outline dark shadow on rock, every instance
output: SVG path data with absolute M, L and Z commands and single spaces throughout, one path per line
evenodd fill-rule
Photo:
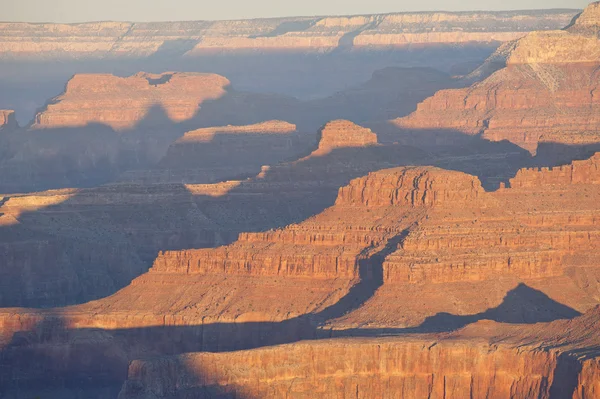
M 193 49 L 199 42 L 198 40 L 188 39 L 173 39 L 164 41 L 158 49 L 153 54 L 148 57 L 148 61 L 151 62 L 155 61 L 162 62 L 166 62 L 179 59 L 183 56 L 189 51 Z M 206 24 L 210 24 L 210 22 L 206 22 Z
M 497 188 L 500 182 L 508 182 L 520 168 L 534 165 L 535 159 L 527 152 L 508 142 L 493 142 L 451 131 L 424 133 L 425 139 L 439 140 L 441 144 L 418 147 L 391 143 L 360 148 L 339 148 L 326 153 L 314 154 L 297 161 L 273 165 L 257 176 L 242 180 L 218 195 L 199 194 L 183 184 L 117 184 L 82 191 L 58 204 L 23 213 L 19 217 L 20 224 L 0 228 L 0 235 L 6 258 L 21 264 L 0 268 L 0 305 L 5 306 L 50 307 L 81 303 L 112 294 L 149 268 L 159 251 L 214 247 L 228 244 L 236 240 L 239 233 L 266 231 L 301 222 L 333 205 L 340 187 L 345 186 L 353 179 L 381 169 L 403 166 L 431 165 L 476 175 L 488 190 Z M 102 161 L 99 172 L 110 170 L 111 176 L 132 165 L 125 162 L 148 162 L 138 142 L 155 143 L 163 138 L 165 143 L 176 138 L 181 131 L 164 132 L 141 129 L 139 133 L 112 133 L 120 140 L 131 140 L 132 152 L 121 152 L 124 164 Z M 248 176 L 234 171 L 217 177 L 223 179 Z M 257 145 L 255 167 L 271 156 L 262 156 Z M 107 142 L 105 134 L 99 134 L 96 142 L 99 147 Z M 208 148 L 217 148 L 225 137 L 208 144 Z M 44 164 L 40 171 L 52 171 L 51 167 Z M 73 140 L 77 140 L 77 131 L 71 131 Z M 554 156 L 544 158 L 549 165 Z M 151 175 L 145 183 L 152 182 Z
M 264 34 L 250 36 L 248 37 L 252 39 L 261 38 L 269 38 L 273 37 L 282 36 L 288 33 L 295 32 L 300 32 L 308 30 L 312 27 L 317 23 L 319 19 L 315 18 L 316 19 L 299 20 L 295 20 L 285 21 L 278 25 L 276 28 L 269 32 Z
M 520 283 L 517 287 L 507 293 L 501 304 L 496 307 L 477 314 L 469 315 L 456 315 L 444 312 L 426 318 L 422 324 L 416 327 L 381 329 L 351 329 L 332 332 L 334 336 L 369 336 L 392 335 L 411 333 L 434 333 L 454 331 L 481 320 L 490 320 L 502 323 L 517 324 L 531 324 L 547 322 L 564 319 L 571 319 L 581 315 L 579 312 L 550 298 L 542 292 Z
M 385 247 L 376 253 L 366 258 L 359 260 L 359 273 L 360 281 L 353 286 L 346 295 L 337 302 L 331 306 L 314 315 L 316 319 L 321 319 L 324 321 L 339 318 L 359 308 L 372 297 L 375 293 L 384 283 L 383 274 L 383 263 L 386 257 L 396 250 L 402 241 L 405 239 L 409 232 L 407 229 L 399 235 L 391 239 L 386 243 Z
M 126 380 L 129 362 L 138 359 L 144 360 L 162 356 L 171 356 L 193 352 L 222 352 L 256 348 L 296 342 L 302 340 L 328 338 L 332 336 L 381 336 L 411 333 L 451 331 L 477 321 L 487 319 L 510 323 L 534 323 L 576 317 L 579 313 L 550 299 L 544 294 L 522 284 L 507 294 L 502 304 L 498 307 L 476 315 L 465 316 L 442 314 L 428 318 L 420 327 L 405 329 L 360 329 L 337 331 L 333 334 L 319 327 L 322 318 L 330 315 L 334 317 L 354 308 L 357 302 L 343 299 L 344 309 L 335 306 L 319 314 L 308 314 L 280 322 L 217 323 L 199 325 L 114 329 L 86 328 L 74 329 L 65 327 L 64 316 L 48 313 L 42 316 L 40 322 L 28 330 L 16 332 L 0 350 L 0 394 L 13 398 L 26 399 L 13 393 L 22 391 L 38 394 L 56 392 L 67 392 L 71 389 L 78 393 L 95 392 L 103 386 L 116 392 Z M 571 392 L 579 367 L 566 355 L 559 363 L 557 372 L 560 377 L 551 389 L 555 394 Z M 367 299 L 355 291 L 352 295 L 361 301 Z M 125 387 L 135 393 L 136 387 L 134 383 Z M 396 242 L 397 238 L 390 242 L 389 248 Z
M 568 353 L 561 353 L 556 360 L 557 362 L 553 380 L 549 390 L 549 398 L 572 398 L 577 390 L 579 377 L 582 370 L 582 362 L 576 357 L 572 356 Z

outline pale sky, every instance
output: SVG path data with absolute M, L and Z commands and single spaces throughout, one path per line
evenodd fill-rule
M 591 1 L 585 0 L 405 0 L 0 0 L 0 21 L 52 22 L 78 22 L 111 20 L 144 22 L 154 21 L 241 19 L 264 17 L 329 15 L 444 10 L 450 11 L 485 10 L 510 10 L 564 8 L 583 8 Z

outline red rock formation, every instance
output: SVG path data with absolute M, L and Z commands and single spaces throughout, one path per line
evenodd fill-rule
M 597 309 L 573 321 L 516 327 L 483 321 L 448 336 L 409 336 L 374 339 L 343 339 L 297 343 L 291 345 L 221 354 L 195 353 L 152 360 L 132 361 L 128 378 L 118 398 L 174 398 L 183 393 L 190 395 L 211 392 L 253 398 L 280 398 L 292 392 L 298 398 L 331 397 L 433 397 L 446 399 L 467 397 L 512 398 L 536 397 L 543 398 L 591 398 L 598 392 L 598 335 L 596 331 L 600 314 Z
M 171 122 L 180 122 L 193 118 L 203 101 L 216 99 L 224 95 L 229 81 L 221 76 L 208 74 L 168 72 L 160 75 L 140 73 L 127 78 L 122 78 L 106 74 L 85 74 L 75 75 L 68 83 L 64 93 L 51 101 L 44 110 L 36 115 L 34 128 L 79 127 L 94 123 L 101 123 L 116 129 L 131 129 L 143 120 L 150 120 L 154 123 L 169 123 L 159 119 L 163 115 L 151 115 L 150 112 L 159 113 L 164 112 Z
M 318 149 L 318 153 L 327 153 L 336 148 L 353 147 L 363 147 L 369 145 L 377 145 L 377 135 L 369 129 L 359 126 L 349 121 L 342 120 L 338 120 L 327 123 L 318 133 L 318 140 L 319 144 Z
M 552 171 L 524 170 L 513 180 L 513 187 L 485 193 L 474 176 L 427 167 L 397 168 L 370 174 L 339 190 L 335 206 L 299 224 L 259 233 L 242 233 L 234 244 L 212 249 L 161 252 L 150 271 L 111 297 L 74 307 L 48 311 L 7 310 L 0 315 L 4 344 L 14 358 L 22 358 L 25 348 L 10 342 L 36 342 L 47 336 L 45 320 L 58 320 L 65 328 L 91 335 L 97 329 L 107 330 L 101 353 L 119 353 L 118 370 L 131 358 L 161 353 L 161 348 L 177 347 L 181 350 L 229 350 L 317 337 L 319 333 L 337 335 L 347 329 L 375 335 L 378 328 L 393 329 L 459 326 L 482 319 L 534 322 L 567 317 L 594 307 L 600 288 L 597 282 L 600 272 L 594 253 L 600 245 L 600 215 L 596 206 L 600 195 L 597 157 Z M 399 361 L 394 375 L 433 375 L 433 382 L 427 380 L 399 380 L 394 389 L 424 391 L 448 388 L 435 382 L 443 375 L 459 393 L 466 390 L 531 391 L 547 398 L 554 373 L 562 370 L 560 351 L 515 350 L 532 337 L 520 335 L 524 328 L 501 333 L 512 340 L 491 340 L 487 326 L 478 334 L 485 339 L 481 347 L 473 344 L 474 332 L 442 342 L 420 338 L 407 342 L 398 338 L 387 352 L 405 353 L 410 362 Z M 243 389 L 245 379 L 232 374 L 203 371 L 208 380 L 194 380 L 199 366 L 183 362 L 192 369 L 180 369 L 178 359 L 134 363 L 123 395 L 172 392 L 172 384 L 193 389 L 209 385 L 228 385 L 227 389 Z M 360 390 L 379 389 L 382 370 L 374 367 L 366 380 L 355 380 Z M 324 394 L 339 393 L 333 384 L 319 382 L 322 374 L 315 369 L 316 381 L 297 389 L 310 396 L 318 383 L 328 387 Z M 245 356 L 263 356 L 263 350 L 223 356 L 223 365 L 249 361 Z M 582 384 L 589 385 L 598 368 L 591 362 L 585 364 Z M 57 334 L 70 354 L 82 342 Z M 505 375 L 519 375 L 531 367 L 544 369 L 516 382 Z M 491 364 L 506 364 L 503 373 L 479 374 Z M 337 379 L 344 384 L 357 372 L 353 365 Z M 80 360 L 74 359 L 64 366 L 64 373 L 83 366 Z M 371 346 L 356 340 L 357 348 L 346 353 L 365 353 Z M 162 374 L 171 369 L 183 379 L 174 382 Z M 273 374 L 268 380 L 278 393 L 280 374 Z M 317 330 L 313 320 L 331 319 L 323 330 Z M 54 345 L 54 338 L 42 342 L 33 352 Z M 262 385 L 252 386 L 251 394 L 263 395 Z M 542 327 L 536 326 L 530 336 L 538 337 Z M 469 377 L 459 380 L 453 369 Z M 208 186 L 197 186 L 198 192 L 207 191 Z M 554 344 L 563 342 L 551 334 Z M 317 353 L 304 347 L 301 353 Z M 192 359 L 204 359 L 204 355 L 193 355 Z M 322 356 L 337 358 L 330 351 Z M 36 380 L 35 373 L 23 378 Z M 591 176 L 587 182 L 579 176 Z M 363 361 L 355 367 L 367 367 Z
M 597 37 L 580 34 L 578 29 L 567 31 L 541 32 L 531 33 L 516 42 L 507 55 L 507 67 L 498 71 L 483 81 L 465 89 L 443 90 L 419 105 L 417 111 L 408 117 L 393 121 L 400 128 L 410 130 L 456 130 L 469 135 L 482 134 L 484 138 L 494 141 L 508 140 L 534 153 L 541 142 L 580 145 L 600 142 L 599 100 L 595 94 L 600 84 L 597 67 L 600 62 L 600 42 Z M 574 22 L 573 27 L 588 26 L 597 5 L 593 5 Z

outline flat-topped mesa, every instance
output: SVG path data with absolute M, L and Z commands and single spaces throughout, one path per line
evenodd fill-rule
M 143 121 L 151 121 L 153 125 L 184 121 L 192 118 L 197 112 L 201 103 L 207 100 L 213 100 L 222 97 L 230 83 L 226 78 L 215 74 L 169 72 L 161 74 L 140 73 L 124 78 L 108 74 L 77 74 L 68 83 L 64 93 L 54 99 L 35 117 L 34 128 L 79 127 L 95 123 L 107 125 L 115 129 L 131 129 Z
M 514 189 L 521 188 L 528 188 L 555 185 L 590 184 L 600 184 L 600 153 L 596 153 L 594 156 L 587 160 L 579 161 L 575 161 L 568 165 L 551 168 L 535 168 L 521 169 L 514 178 L 510 180 L 510 187 Z
M 0 110 L 0 130 L 11 130 L 17 128 L 18 126 L 15 115 L 15 112 L 12 110 Z
M 363 147 L 377 144 L 377 135 L 369 129 L 360 126 L 352 122 L 345 120 L 338 120 L 326 123 L 320 130 L 317 137 L 319 142 L 318 149 L 318 153 L 325 153 L 338 148 L 353 147 Z
M 384 206 L 425 206 L 430 207 L 448 204 L 455 206 L 460 203 L 469 203 L 476 200 L 485 193 L 477 177 L 458 172 L 444 170 L 432 167 L 417 167 L 415 168 L 395 168 L 371 173 L 367 176 L 353 180 L 348 186 L 340 188 L 336 202 L 336 206 L 367 206 L 371 207 Z

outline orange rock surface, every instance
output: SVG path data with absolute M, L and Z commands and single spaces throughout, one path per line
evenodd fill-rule
M 596 68 L 600 62 L 600 42 L 597 35 L 587 35 L 577 28 L 584 25 L 588 31 L 594 25 L 586 21 L 593 20 L 598 4 L 593 4 L 579 17 L 567 31 L 534 32 L 517 41 L 506 54 L 506 67 L 494 73 L 483 81 L 465 89 L 442 90 L 420 104 L 416 112 L 407 117 L 395 120 L 394 124 L 403 130 L 454 130 L 473 135 L 481 134 L 485 138 L 492 141 L 508 140 L 535 154 L 539 143 L 557 143 L 565 145 L 586 145 L 600 142 L 598 113 L 599 99 L 596 93 L 600 83 Z
M 480 322 L 454 334 L 439 336 L 412 336 L 372 339 L 342 339 L 296 343 L 291 345 L 221 354 L 196 353 L 153 360 L 132 361 L 127 379 L 118 398 L 174 398 L 180 395 L 232 395 L 248 398 L 279 398 L 291 395 L 300 398 L 329 397 L 370 398 L 374 397 L 497 398 L 592 398 L 598 393 L 598 351 L 587 349 L 598 344 L 597 330 L 600 312 L 597 307 L 588 314 L 568 322 L 560 321 L 543 325 L 515 327 L 487 322 Z
M 79 127 L 95 123 L 107 125 L 114 129 L 131 129 L 143 120 L 153 119 L 154 115 L 148 115 L 151 111 L 156 112 L 156 108 L 162 108 L 171 122 L 180 122 L 190 119 L 197 113 L 202 102 L 216 99 L 224 95 L 229 81 L 221 76 L 208 74 L 168 72 L 160 75 L 142 73 L 126 78 L 122 78 L 106 74 L 86 74 L 76 75 L 68 82 L 64 94 L 53 99 L 42 112 L 38 113 L 35 118 L 34 128 Z

